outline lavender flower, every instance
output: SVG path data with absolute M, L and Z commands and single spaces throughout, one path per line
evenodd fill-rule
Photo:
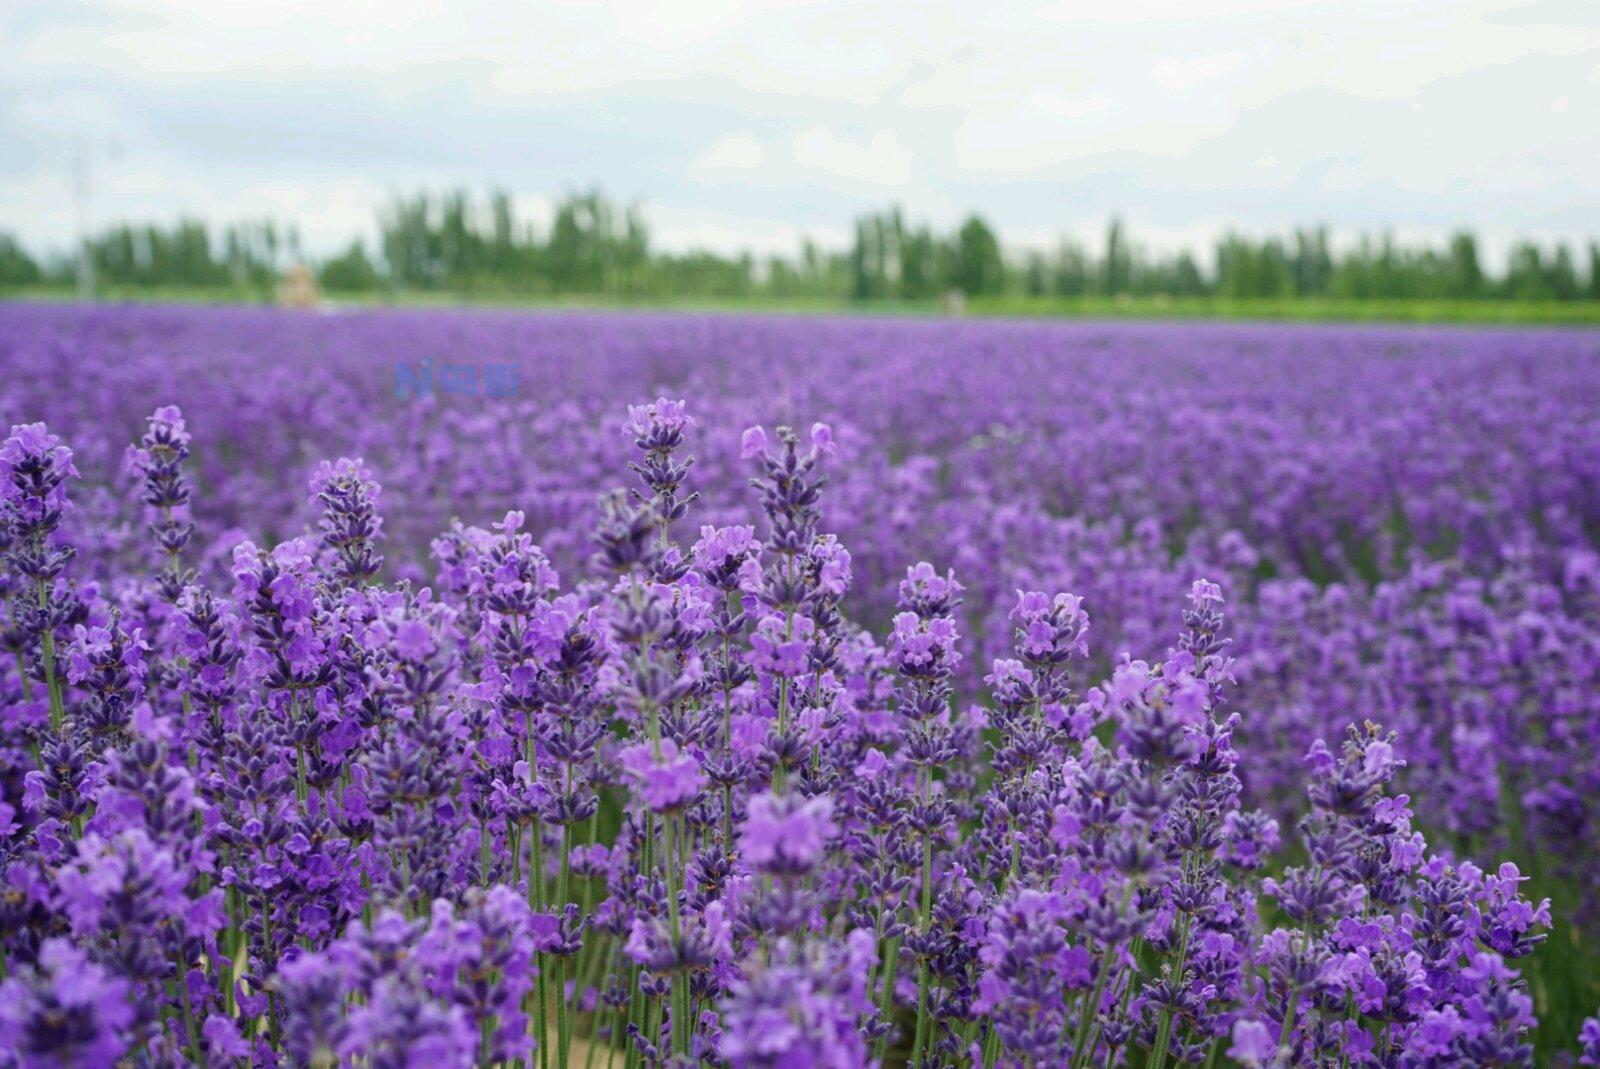
M 337 574 L 347 582 L 361 584 L 377 576 L 384 559 L 375 549 L 382 536 L 382 519 L 377 510 L 381 489 L 361 459 L 340 458 L 336 463 L 323 462 L 311 480 L 312 500 L 322 506 L 323 513 L 320 525 L 323 543 L 338 560 Z
M 748 805 L 749 812 L 740 829 L 740 850 L 744 861 L 757 871 L 774 875 L 801 875 L 814 869 L 821 860 L 830 839 L 838 830 L 832 819 L 833 805 L 828 797 L 804 799 L 765 793 L 751 798 Z
M 162 347 L 187 377 L 148 370 L 117 336 L 101 344 L 218 428 L 202 450 L 174 410 L 158 409 L 133 457 L 140 497 L 115 493 L 111 431 L 134 417 L 100 396 L 38 393 L 38 340 L 7 349 L 20 373 L 8 397 L 59 407 L 78 459 L 40 426 L 19 427 L 1 450 L 0 555 L 0 1016 L 19 1064 L 578 1064 L 580 1045 L 642 1065 L 1320 1065 L 1522 1065 L 1600 1033 L 1561 1034 L 1547 942 L 1589 946 L 1583 844 L 1599 825 L 1600 601 L 1595 459 L 1574 401 L 1590 377 L 1572 340 L 1537 340 L 1559 358 L 1518 365 L 1460 356 L 1474 389 L 1407 371 L 1350 334 L 1336 371 L 1303 353 L 1285 379 L 1278 332 L 1216 342 L 1257 376 L 1248 390 L 1140 335 L 1105 334 L 1118 359 L 1079 364 L 1048 329 L 1018 326 L 976 360 L 939 360 L 944 342 L 884 326 L 921 364 L 859 329 L 815 325 L 844 351 L 751 349 L 743 398 L 717 394 L 716 363 L 689 363 L 679 328 L 653 320 L 652 377 L 695 385 L 695 421 L 673 400 L 631 409 L 619 444 L 607 396 L 637 379 L 642 340 L 594 349 L 593 391 L 551 377 L 545 400 L 450 411 L 425 403 L 378 427 L 341 410 L 357 378 L 306 403 L 298 440 L 258 422 L 329 378 L 301 360 L 264 379 L 259 409 L 231 409 L 176 345 Z M 281 480 L 312 436 L 382 466 L 390 508 L 361 461 L 319 467 L 312 502 Z M 1412 387 L 1381 427 L 1341 391 L 1301 392 L 1327 380 Z M 838 430 L 733 432 L 752 411 L 834 411 Z M 596 500 L 632 442 L 638 490 Z M 344 320 L 296 337 L 343 369 L 327 338 L 354 338 Z M 439 335 L 423 315 L 389 340 L 402 350 Z M 704 511 L 695 542 L 675 544 L 691 503 Z M 0 334 L 41 317 L 70 314 L 10 310 Z M 686 458 L 689 428 L 706 430 L 703 461 Z M 1528 410 L 1566 438 L 1522 431 Z M 522 342 L 482 325 L 483 348 Z M 736 349 L 725 324 L 690 322 Z M 495 524 L 445 523 L 442 507 Z M 1438 340 L 1385 338 L 1438 355 Z M 147 527 L 162 558 L 149 583 Z
M 772 964 L 733 986 L 722 1011 L 728 1023 L 717 1042 L 717 1053 L 735 1068 L 821 1066 L 831 1069 L 854 1069 L 869 1064 L 859 1022 L 871 1008 L 867 998 L 866 976 L 874 961 L 872 934 L 859 929 L 850 933 L 842 945 L 834 945 L 819 953 L 806 953 L 790 942 L 777 947 Z
M 64 939 L 49 939 L 41 947 L 37 963 L 0 983 L 0 1020 L 6 1044 L 21 1069 L 68 1069 L 79 1066 L 112 1065 L 127 1051 L 134 1017 L 129 984 L 90 961 L 87 955 Z
M 157 409 L 150 418 L 147 430 L 138 447 L 129 450 L 129 465 L 142 479 L 141 500 L 150 512 L 149 529 L 162 560 L 159 579 L 160 593 L 169 601 L 175 601 L 194 575 L 182 567 L 181 556 L 195 529 L 189 513 L 191 490 L 182 465 L 189 455 L 190 437 L 180 408 L 169 405 Z
M 673 739 L 665 738 L 660 741 L 658 748 L 646 742 L 625 749 L 619 757 L 625 774 L 637 782 L 640 796 L 647 806 L 658 813 L 680 809 L 692 801 L 704 785 L 705 777 L 698 762 L 690 755 L 681 753 Z

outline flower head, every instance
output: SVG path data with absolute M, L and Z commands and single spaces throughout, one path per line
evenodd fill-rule
M 47 939 L 39 951 L 38 966 L 23 969 L 0 984 L 0 1030 L 22 1069 L 67 1069 L 115 1064 L 126 1049 L 135 1015 L 130 1000 L 130 984 L 90 961 L 85 953 L 64 939 Z
M 657 813 L 683 808 L 695 799 L 705 783 L 705 775 L 699 762 L 691 754 L 681 751 L 675 741 L 664 737 L 658 744 L 642 743 L 628 747 L 621 752 L 620 761 L 625 774 L 633 781 L 646 805 Z
M 740 827 L 740 846 L 743 859 L 756 871 L 778 875 L 798 875 L 811 871 L 821 860 L 829 840 L 838 830 L 833 818 L 833 802 L 827 795 L 809 798 L 766 792 L 750 799 L 748 816 Z

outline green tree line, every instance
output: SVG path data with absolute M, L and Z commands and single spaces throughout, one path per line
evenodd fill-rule
M 1484 267 L 1476 237 L 1463 230 L 1441 245 L 1403 245 L 1389 235 L 1367 236 L 1336 251 L 1325 227 L 1299 228 L 1285 236 L 1226 235 L 1203 260 L 1191 251 L 1153 253 L 1141 247 L 1120 220 L 1113 220 L 1097 244 L 1063 237 L 1053 249 L 1004 249 L 992 226 L 975 214 L 947 234 L 908 219 L 898 207 L 857 218 L 848 250 L 826 250 L 807 239 L 793 256 L 724 255 L 711 252 L 670 252 L 653 248 L 643 206 L 617 203 L 596 189 L 562 196 L 543 225 L 519 215 L 508 192 L 496 189 L 481 198 L 456 190 L 398 196 L 377 211 L 377 244 L 356 240 L 338 254 L 310 262 L 322 286 L 330 292 L 431 291 L 463 294 L 604 297 L 627 301 L 682 298 L 930 301 L 955 291 L 974 297 L 1080 298 L 1089 297 L 1424 299 L 1435 300 L 1600 301 L 1600 246 L 1516 244 L 1498 273 Z M 108 288 L 164 287 L 268 292 L 291 264 L 306 262 L 297 228 L 268 220 L 231 224 L 214 233 L 203 221 L 186 218 L 165 226 L 117 224 L 85 242 L 97 281 Z M 10 237 L 0 232 L 0 289 L 71 285 L 77 266 L 72 256 L 37 259 Z
M 96 278 L 121 287 L 241 288 L 271 288 L 288 265 L 302 260 L 299 235 L 293 227 L 284 228 L 272 220 L 230 224 L 215 236 L 205 222 L 184 217 L 170 226 L 118 224 L 106 229 L 86 244 Z M 76 259 L 61 256 L 49 261 L 36 260 L 9 235 L 0 232 L 0 288 L 73 284 L 76 272 Z

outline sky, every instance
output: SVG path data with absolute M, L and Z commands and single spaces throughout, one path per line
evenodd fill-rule
M 374 209 L 401 190 L 505 187 L 536 221 L 560 192 L 597 185 L 618 199 L 643 201 L 658 248 L 792 253 L 803 237 L 842 247 L 854 216 L 897 202 L 911 218 L 945 229 L 977 210 L 1014 246 L 1047 247 L 1063 233 L 1094 240 L 1114 213 L 1150 248 L 1204 247 L 1229 228 L 1255 234 L 1324 222 L 1340 235 L 1391 230 L 1404 239 L 1434 240 L 1461 226 L 1481 233 L 1491 256 L 1517 235 L 1543 241 L 1600 239 L 1600 3 L 1595 0 L 958 0 L 554 2 L 535 0 L 0 0 L 0 226 L 37 251 L 68 249 L 77 231 L 74 161 L 86 161 L 90 223 L 199 216 L 214 223 L 267 216 L 298 219 L 309 250 L 322 255 L 374 230 Z

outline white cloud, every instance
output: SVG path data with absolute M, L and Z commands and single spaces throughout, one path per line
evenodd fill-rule
M 60 0 L 0 0 L 0 228 L 37 247 L 63 247 L 73 234 L 69 162 L 83 144 L 100 152 L 95 218 L 303 214 L 309 241 L 342 244 L 342 228 L 370 231 L 372 209 L 397 189 L 506 186 L 543 219 L 550 196 L 596 183 L 620 198 L 642 198 L 663 242 L 721 244 L 748 231 L 751 244 L 778 245 L 894 201 L 942 226 L 976 209 L 1010 232 L 1050 232 L 1124 211 L 1133 225 L 1176 234 L 1195 221 L 1268 228 L 1311 219 L 1600 232 L 1600 128 L 1582 117 L 1600 113 L 1600 30 L 1580 13 L 1563 25 L 1549 7 L 1533 19 L 1516 0 L 1063 0 L 1027 6 L 969 4 L 966 0 L 694 0 L 540 1 L 536 16 L 515 0 L 74 0 L 74 16 L 59 18 Z
M 1244 52 L 1235 50 L 1227 52 L 1185 58 L 1165 57 L 1154 65 L 1153 78 L 1157 85 L 1170 90 L 1185 89 L 1223 77 L 1240 67 L 1245 58 Z
M 737 133 L 721 136 L 694 161 L 693 168 L 697 173 L 716 172 L 746 172 L 758 169 L 765 163 L 767 156 L 764 146 L 754 136 L 747 133 Z
M 1038 16 L 1043 19 L 1073 22 L 1146 23 L 1201 20 L 1302 13 L 1306 9 L 1339 7 L 1339 0 L 1191 0 L 1125 0 L 1117 5 L 1091 0 L 1058 0 L 1039 9 Z
M 663 3 L 658 0 L 613 0 L 609 6 L 616 31 L 623 37 L 656 49 L 681 49 L 697 47 L 712 42 L 751 21 L 795 5 L 793 0 L 697 0 L 693 2 Z
M 1051 92 L 1040 92 L 1034 94 L 1030 101 L 1038 108 L 1070 119 L 1078 119 L 1108 110 L 1112 105 L 1111 98 L 1101 93 L 1085 97 L 1070 97 Z
M 758 256 L 795 254 L 808 236 L 821 248 L 842 248 L 849 240 L 848 228 L 844 226 L 805 227 L 764 217 L 725 212 L 707 208 L 679 208 L 662 206 L 650 212 L 651 242 L 655 246 L 675 251 L 703 250 L 728 255 L 750 252 Z
M 902 186 L 910 180 L 915 156 L 893 130 L 878 130 L 865 142 L 840 137 L 827 127 L 817 126 L 804 130 L 794 138 L 792 145 L 795 161 L 802 167 L 863 183 L 884 186 Z

